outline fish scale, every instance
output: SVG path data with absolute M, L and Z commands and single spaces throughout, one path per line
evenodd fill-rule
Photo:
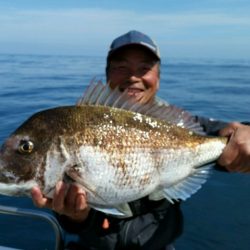
M 120 94 L 118 90 L 111 90 L 107 84 L 95 83 L 85 93 L 76 106 L 58 107 L 36 113 L 11 134 L 2 147 L 0 155 L 0 193 L 7 195 L 29 195 L 32 187 L 38 185 L 45 196 L 52 197 L 57 182 L 61 180 L 74 182 L 82 187 L 86 191 L 87 201 L 92 208 L 117 216 L 128 217 L 132 215 L 127 203 L 147 196 L 151 199 L 157 200 L 165 198 L 172 202 L 180 199 L 185 200 L 198 190 L 209 176 L 210 167 L 204 165 L 217 159 L 220 155 L 227 142 L 226 138 L 220 137 L 209 137 L 201 135 L 202 129 L 194 120 L 192 116 L 186 112 L 157 99 L 145 104 L 139 104 L 126 95 L 126 91 Z

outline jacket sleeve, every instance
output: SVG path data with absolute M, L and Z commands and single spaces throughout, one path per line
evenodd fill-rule
M 216 136 L 218 135 L 219 131 L 228 125 L 229 123 L 226 122 L 203 117 L 195 116 L 195 120 L 200 123 L 204 130 L 204 131 L 207 135 Z M 222 167 L 217 164 L 214 167 L 214 169 L 225 172 L 229 172 L 226 170 L 227 169 Z M 245 122 L 240 122 L 245 125 L 250 125 L 250 122 L 243 121 Z
M 211 135 L 214 136 L 218 135 L 219 130 L 220 130 L 228 125 L 228 123 L 223 121 L 217 120 L 216 120 L 209 118 L 197 116 L 195 116 L 196 123 L 197 122 L 199 122 L 202 127 L 203 127 L 204 131 L 207 135 Z
M 208 135 L 217 136 L 219 131 L 220 130 L 227 126 L 230 123 L 218 120 L 215 120 L 211 118 L 202 117 L 198 116 L 195 116 L 195 121 L 200 123 L 200 124 L 203 128 L 205 133 Z M 250 122 L 244 121 L 240 123 L 246 125 L 250 126 Z

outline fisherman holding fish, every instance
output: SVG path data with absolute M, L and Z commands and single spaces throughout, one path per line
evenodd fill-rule
M 88 171 L 81 175 L 83 171 L 75 166 L 72 171 L 67 173 L 72 180 L 79 180 L 80 185 L 68 184 L 62 181 L 58 182 L 54 192 L 53 199 L 47 198 L 37 186 L 32 189 L 32 197 L 35 205 L 41 208 L 50 208 L 56 212 L 58 220 L 66 231 L 79 235 L 79 242 L 70 244 L 67 249 L 169 249 L 174 249 L 172 243 L 182 232 L 182 217 L 179 199 L 184 200 L 197 190 L 207 176 L 208 168 L 196 168 L 188 169 L 184 168 L 170 178 L 170 182 L 178 175 L 184 175 L 185 171 L 193 171 L 191 178 L 183 176 L 184 181 L 180 183 L 171 183 L 168 189 L 162 190 L 158 189 L 151 193 L 139 198 L 123 204 L 115 209 L 110 208 L 100 204 L 108 199 L 109 191 L 104 190 L 102 195 L 95 197 L 100 202 L 99 206 L 94 206 L 96 201 L 87 195 L 96 192 L 96 188 L 87 183 L 84 190 L 81 186 L 82 180 L 85 176 L 88 183 L 88 178 L 100 178 L 100 182 L 106 182 L 99 171 L 102 165 L 98 161 L 90 162 L 87 154 L 93 154 L 91 147 L 85 147 L 85 151 L 79 153 L 92 168 L 100 164 L 95 176 L 88 177 Z M 137 109 L 146 113 L 146 108 L 153 110 L 149 103 L 153 103 L 156 93 L 159 88 L 161 59 L 158 47 L 150 37 L 138 31 L 131 31 L 113 40 L 107 58 L 106 76 L 109 86 L 120 93 L 121 98 L 114 102 L 118 103 L 123 101 L 127 104 L 123 93 L 137 102 L 147 105 Z M 205 143 L 209 152 L 218 146 L 218 164 L 229 171 L 236 172 L 250 172 L 250 126 L 236 122 L 228 124 L 224 122 L 211 120 L 201 117 L 188 117 L 183 113 L 184 128 L 187 123 L 197 123 L 207 135 L 219 135 L 227 138 L 227 140 L 220 139 L 210 146 L 210 142 Z M 149 141 L 147 136 L 151 134 L 151 139 L 160 133 L 159 122 L 148 117 L 144 118 L 140 113 L 133 116 L 134 121 L 138 123 L 146 119 L 146 126 L 157 130 L 152 136 L 151 132 L 143 133 L 137 140 L 136 133 L 133 140 L 126 142 L 132 147 L 138 140 Z M 139 162 L 149 166 L 153 161 L 157 162 L 157 166 L 164 165 L 165 159 L 156 151 L 151 159 L 147 153 Z M 62 142 L 63 138 L 59 138 L 61 152 L 58 156 L 52 153 L 48 154 L 46 159 L 56 160 L 60 157 L 68 159 L 67 149 Z M 132 175 L 136 170 L 136 166 L 126 166 L 130 159 L 125 158 L 119 166 L 119 171 L 125 172 L 130 170 Z M 33 150 L 33 143 L 27 143 L 27 137 L 21 146 L 20 153 L 28 153 Z M 146 171 L 138 184 L 152 184 L 153 175 Z M 93 141 L 97 147 L 102 144 L 106 138 L 102 134 Z M 156 111 L 147 111 L 158 116 L 163 117 L 164 110 L 160 108 Z M 92 92 L 96 95 L 104 88 L 97 85 Z M 197 158 L 197 166 L 207 162 L 207 160 Z M 181 158 L 185 159 L 190 152 L 181 152 Z M 101 129 L 110 136 L 109 129 L 112 125 L 106 125 L 107 130 Z M 112 112 L 105 114 L 104 119 L 108 119 L 112 116 Z M 178 161 L 174 160 L 170 165 L 176 164 L 175 168 L 178 169 Z M 192 132 L 185 133 L 185 138 L 192 136 Z M 180 145 L 174 144 L 174 136 L 171 142 L 176 149 Z M 129 157 L 137 157 L 136 153 L 130 152 Z M 195 142 L 191 141 L 188 146 L 194 147 Z M 157 147 L 158 141 L 157 139 L 152 146 Z M 118 133 L 126 133 L 121 129 Z M 168 175 L 163 171 L 160 175 Z M 81 102 L 86 103 L 86 97 Z M 136 149 L 138 155 L 142 152 Z M 115 199 L 120 199 L 118 193 Z M 111 122 L 118 121 L 116 116 L 116 120 L 110 120 Z M 139 192 L 144 193 L 144 188 Z M 106 102 L 100 100 L 94 102 Z M 136 183 L 128 183 L 133 186 Z M 194 152 L 193 158 L 197 157 Z M 103 94 L 100 99 L 104 99 Z

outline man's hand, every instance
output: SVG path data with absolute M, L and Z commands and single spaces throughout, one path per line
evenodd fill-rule
M 72 184 L 69 186 L 61 181 L 56 184 L 56 186 L 53 199 L 46 198 L 38 187 L 33 188 L 31 193 L 34 205 L 40 208 L 48 208 L 53 210 L 59 214 L 65 215 L 71 219 L 76 222 L 80 222 L 84 221 L 87 217 L 90 209 L 87 205 L 86 200 L 86 194 L 79 186 Z
M 222 154 L 218 160 L 218 164 L 224 167 L 228 170 L 234 172 L 246 172 L 250 173 L 250 126 L 243 125 L 239 123 L 235 122 L 231 123 L 226 127 L 219 132 L 220 136 L 225 136 L 229 138 L 229 141 L 224 150 Z

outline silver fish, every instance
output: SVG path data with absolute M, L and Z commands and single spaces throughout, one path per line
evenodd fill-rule
M 179 199 L 185 200 L 198 190 L 206 180 L 209 174 L 209 167 L 204 164 L 217 160 L 226 144 L 226 138 L 199 135 L 202 128 L 196 123 L 191 115 L 175 107 L 159 101 L 153 101 L 144 105 L 133 102 L 127 96 L 125 91 L 122 95 L 118 90 L 112 91 L 108 86 L 101 83 L 93 83 L 89 87 L 84 96 L 75 106 L 59 107 L 39 112 L 35 114 L 21 125 L 2 145 L 0 153 L 0 193 L 7 195 L 30 195 L 31 188 L 38 184 L 45 196 L 51 197 L 56 184 L 59 180 L 72 181 L 82 186 L 87 195 L 87 200 L 92 208 L 120 216 L 130 216 L 131 212 L 126 203 L 148 196 L 153 200 L 165 198 L 172 202 Z

